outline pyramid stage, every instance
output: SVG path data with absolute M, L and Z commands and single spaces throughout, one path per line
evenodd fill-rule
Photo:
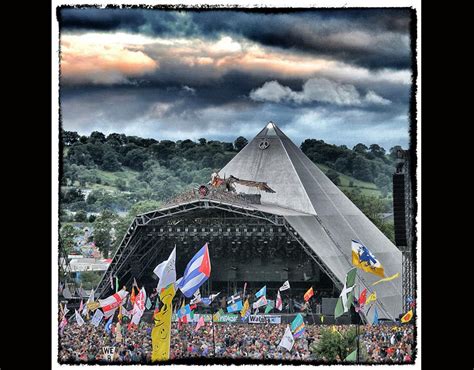
M 157 283 L 153 270 L 159 263 L 166 259 L 176 244 L 176 268 L 180 278 L 189 259 L 208 241 L 212 270 L 210 279 L 201 288 L 201 296 L 222 291 L 221 295 L 226 296 L 241 291 L 247 281 L 247 293 L 253 293 L 267 284 L 267 298 L 275 299 L 278 287 L 288 279 L 292 289 L 282 292 L 283 301 L 290 296 L 301 302 L 304 293 L 311 285 L 316 293 L 315 300 L 320 304 L 322 297 L 338 297 L 348 271 L 352 268 L 351 251 L 351 239 L 363 242 L 384 266 L 386 277 L 402 271 L 402 253 L 324 174 L 274 123 L 270 122 L 217 174 L 222 179 L 231 177 L 265 183 L 275 192 L 268 192 L 236 182 L 234 192 L 213 189 L 211 185 L 206 185 L 208 192 L 194 189 L 177 197 L 160 209 L 136 216 L 96 290 L 101 297 L 111 295 L 110 276 L 118 276 L 121 285 L 130 287 L 134 277 L 150 293 Z M 400 278 L 372 286 L 380 277 L 358 270 L 356 294 L 366 287 L 368 294 L 376 290 L 377 300 L 375 304 L 380 319 L 397 319 L 402 312 L 402 287 Z M 374 309 L 364 319 L 371 322 Z M 183 294 L 177 293 L 177 299 Z

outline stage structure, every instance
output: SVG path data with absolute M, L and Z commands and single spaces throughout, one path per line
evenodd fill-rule
M 402 253 L 324 174 L 274 123 L 270 122 L 216 175 L 222 179 L 234 178 L 231 191 L 223 191 L 208 184 L 180 195 L 160 209 L 136 216 L 97 288 L 102 297 L 111 294 L 110 277 L 118 276 L 121 283 L 129 286 L 134 277 L 147 287 L 157 286 L 152 271 L 157 264 L 167 258 L 173 247 L 177 247 L 177 274 L 181 275 L 189 259 L 205 242 L 209 242 L 212 270 L 211 277 L 203 288 L 203 293 L 225 289 L 229 292 L 235 291 L 246 282 L 255 290 L 267 283 L 267 290 L 276 289 L 286 280 L 290 280 L 292 293 L 302 294 L 309 286 L 329 297 L 338 297 L 347 273 L 353 266 L 351 262 L 351 240 L 356 239 L 365 244 L 383 264 L 387 276 L 402 272 Z M 371 286 L 379 277 L 359 271 L 357 292 L 367 287 L 368 294 L 377 291 L 377 306 L 379 318 L 396 319 L 402 311 L 402 295 L 401 278 Z M 372 322 L 373 308 L 366 319 Z M 249 179 L 257 184 L 249 187 Z

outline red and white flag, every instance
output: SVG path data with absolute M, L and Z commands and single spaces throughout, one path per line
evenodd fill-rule
M 131 322 L 132 323 L 136 325 L 138 325 L 139 322 L 142 315 L 145 310 L 146 294 L 145 288 L 143 286 L 142 288 L 136 297 L 132 312 L 133 316 Z
M 79 312 L 82 312 L 83 308 L 83 300 L 81 299 L 79 310 Z
M 276 302 L 276 306 L 275 307 L 280 311 L 282 311 L 283 306 L 282 303 L 282 299 L 280 293 L 280 291 L 278 291 L 277 296 Z
M 99 304 L 105 314 L 106 312 L 114 310 L 118 308 L 122 303 L 128 294 L 128 292 L 123 289 L 118 292 L 114 294 L 103 300 L 99 299 Z

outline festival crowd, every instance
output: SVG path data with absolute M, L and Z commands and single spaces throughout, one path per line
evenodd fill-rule
M 178 323 L 172 323 L 170 351 L 170 359 L 193 358 L 199 357 L 210 358 L 228 358 L 232 359 L 247 358 L 257 360 L 283 360 L 326 361 L 325 357 L 321 358 L 311 351 L 311 345 L 320 341 L 322 329 L 331 327 L 340 332 L 349 329 L 349 325 L 332 326 L 314 325 L 306 325 L 304 336 L 296 339 L 291 352 L 278 346 L 286 328 L 286 324 L 262 324 L 206 323 L 205 326 L 195 331 L 196 324 L 183 324 L 178 328 Z M 103 322 L 97 328 L 87 323 L 81 326 L 74 322 L 67 324 L 59 338 L 59 363 L 88 362 L 103 361 L 102 347 L 107 346 L 115 347 L 113 361 L 124 363 L 150 363 L 152 347 L 151 334 L 153 324 L 142 321 L 138 328 L 128 329 L 125 324 L 118 327 L 115 322 L 107 334 Z M 376 363 L 395 363 L 412 362 L 414 346 L 413 324 L 397 326 L 381 324 L 361 326 L 360 347 L 366 361 Z M 122 333 L 122 340 L 117 341 L 116 330 Z

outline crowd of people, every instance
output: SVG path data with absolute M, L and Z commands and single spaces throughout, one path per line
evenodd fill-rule
M 173 323 L 171 329 L 170 360 L 189 358 L 215 358 L 265 360 L 275 360 L 326 361 L 326 358 L 317 356 L 310 348 L 321 339 L 321 331 L 329 326 L 321 325 L 307 325 L 303 336 L 296 339 L 293 347 L 290 351 L 278 346 L 286 328 L 286 324 L 263 324 L 207 323 L 201 329 L 195 330 L 196 323 L 182 324 Z M 96 327 L 87 323 L 81 326 L 74 322 L 68 323 L 59 337 L 59 363 L 92 362 L 104 361 L 102 349 L 108 346 L 115 348 L 113 361 L 120 363 L 146 363 L 151 361 L 152 341 L 150 336 L 154 324 L 142 321 L 138 328 L 128 329 L 126 324 L 118 326 L 115 322 L 107 333 L 103 322 Z M 360 349 L 364 355 L 363 360 L 375 363 L 397 363 L 412 362 L 414 347 L 413 325 L 390 326 L 388 325 L 360 326 Z M 341 332 L 351 327 L 347 325 L 334 327 L 334 329 Z M 120 330 L 121 336 L 117 336 L 117 330 Z

